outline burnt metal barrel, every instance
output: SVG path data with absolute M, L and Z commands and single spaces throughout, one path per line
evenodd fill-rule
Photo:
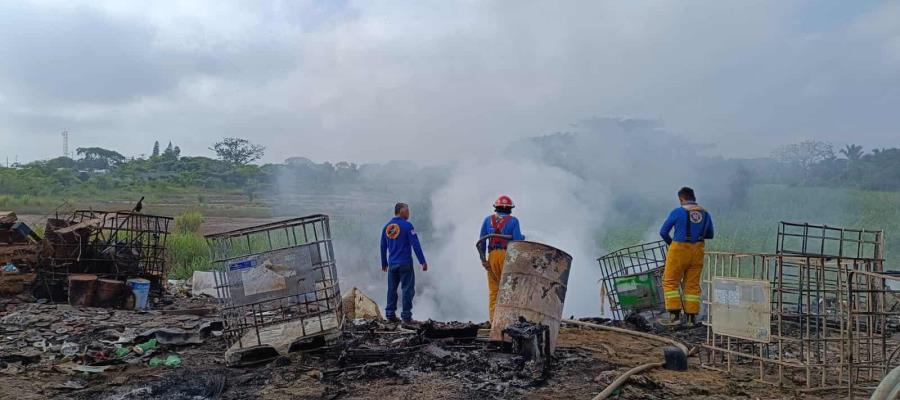
M 550 351 L 555 350 L 566 292 L 572 257 L 563 251 L 544 244 L 526 241 L 512 241 L 508 245 L 492 322 L 491 340 L 498 341 L 504 340 L 503 330 L 510 325 L 515 324 L 522 317 L 528 321 L 548 326 L 550 333 Z
M 118 280 L 108 279 L 98 279 L 96 285 L 96 289 L 94 301 L 94 306 L 108 308 L 119 307 L 123 301 L 123 294 L 125 286 L 124 282 Z
M 69 276 L 69 304 L 73 306 L 92 306 L 96 285 L 98 278 L 96 275 L 88 274 L 78 274 Z

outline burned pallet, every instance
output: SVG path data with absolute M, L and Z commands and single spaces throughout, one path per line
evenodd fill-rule
M 430 320 L 420 325 L 419 330 L 426 338 L 433 339 L 444 339 L 448 338 L 461 339 L 476 339 L 480 326 L 472 323 L 452 322 L 439 322 Z

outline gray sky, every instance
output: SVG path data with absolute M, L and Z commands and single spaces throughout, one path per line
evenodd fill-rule
M 570 123 L 592 116 L 658 118 L 670 129 L 696 142 L 714 143 L 723 154 L 742 156 L 766 155 L 777 145 L 809 138 L 874 147 L 898 146 L 900 113 L 900 2 L 846 1 L 765 1 L 743 2 L 546 1 L 272 2 L 187 1 L 187 3 L 94 1 L 0 2 L 0 155 L 27 161 L 60 155 L 62 129 L 71 132 L 70 147 L 103 146 L 132 156 L 150 152 L 154 140 L 175 142 L 187 154 L 212 154 L 206 148 L 223 136 L 244 136 L 269 148 L 265 161 L 280 161 L 293 154 L 319 160 L 376 161 L 390 159 L 445 161 L 502 145 L 514 138 L 570 129 Z

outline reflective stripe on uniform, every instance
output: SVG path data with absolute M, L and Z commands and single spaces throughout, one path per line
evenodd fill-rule
M 687 301 L 693 301 L 697 302 L 701 301 L 701 296 L 699 295 L 686 295 L 688 294 L 684 295 L 684 300 Z
M 666 298 L 676 298 L 680 296 L 680 295 L 679 291 L 675 290 L 676 291 L 666 291 L 664 294 Z

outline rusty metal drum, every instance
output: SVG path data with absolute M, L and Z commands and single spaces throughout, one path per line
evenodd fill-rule
M 572 257 L 563 251 L 541 243 L 525 241 L 511 241 L 508 246 L 495 307 L 494 317 L 492 321 L 491 340 L 498 341 L 504 340 L 503 330 L 508 326 L 517 322 L 521 316 L 531 322 L 547 325 L 550 331 L 550 350 L 555 350 L 566 292 Z
M 85 274 L 78 274 L 69 276 L 69 304 L 73 306 L 79 306 L 88 307 L 92 306 L 94 297 L 96 284 L 98 279 L 97 275 Z
M 96 285 L 96 290 L 94 298 L 94 305 L 98 307 L 103 307 L 108 308 L 119 307 L 123 301 L 123 294 L 125 287 L 125 283 L 119 280 L 105 279 L 98 279 Z

